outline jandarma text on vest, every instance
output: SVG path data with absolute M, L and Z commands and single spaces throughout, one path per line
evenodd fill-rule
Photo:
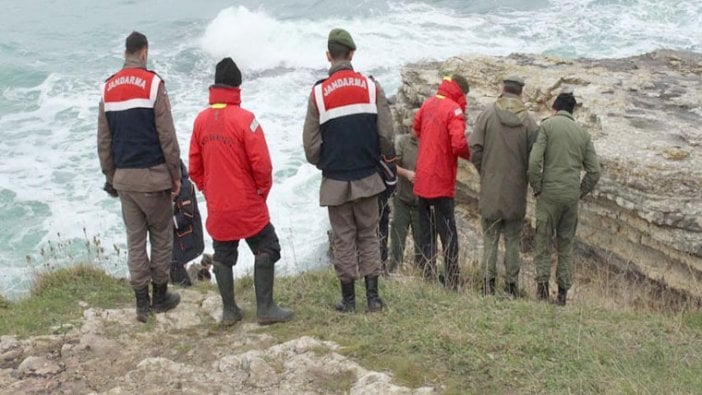
M 341 87 L 352 86 L 361 87 L 359 88 L 367 89 L 366 79 L 362 78 L 352 78 L 349 77 L 345 78 L 341 78 L 334 81 L 324 88 L 324 95 L 325 97 L 332 93 L 336 89 Z
M 129 84 L 137 86 L 142 89 L 146 89 L 146 81 L 140 77 L 132 76 L 123 76 L 109 82 L 106 90 L 109 91 L 116 87 L 120 85 Z

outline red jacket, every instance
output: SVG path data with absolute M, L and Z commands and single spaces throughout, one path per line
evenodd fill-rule
M 470 155 L 465 133 L 465 115 L 466 99 L 459 86 L 453 81 L 445 79 L 439 87 L 437 95 L 426 100 L 416 114 L 413 127 L 419 140 L 419 147 L 417 157 L 415 181 L 413 190 L 416 195 L 423 198 L 454 197 L 458 156 L 468 160 Z
M 263 131 L 252 113 L 241 108 L 240 89 L 215 85 L 210 88 L 210 107 L 200 112 L 195 121 L 191 139 L 189 157 L 190 177 L 204 194 L 207 204 L 208 213 L 205 227 L 214 240 L 221 241 L 241 240 L 253 236 L 263 229 L 270 221 L 266 200 L 272 184 L 272 164 Z

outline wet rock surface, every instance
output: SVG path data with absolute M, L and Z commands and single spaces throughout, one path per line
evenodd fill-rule
M 393 117 L 404 133 L 411 127 L 414 112 L 427 97 L 434 94 L 442 76 L 458 72 L 467 77 L 472 85 L 468 98 L 468 132 L 480 112 L 498 97 L 503 77 L 514 74 L 523 76 L 527 81 L 522 97 L 538 121 L 550 115 L 550 103 L 562 89 L 573 89 L 579 103 L 575 115 L 578 122 L 591 134 L 602 165 L 602 177 L 594 192 L 582 201 L 578 237 L 581 242 L 599 252 L 613 263 L 671 287 L 702 299 L 702 126 L 702 54 L 662 50 L 625 59 L 562 59 L 550 56 L 514 54 L 507 57 L 464 56 L 445 61 L 409 65 L 402 70 L 403 83 L 395 99 Z M 457 201 L 471 206 L 477 202 L 479 183 L 478 175 L 469 163 L 461 162 Z M 528 217 L 533 224 L 533 201 L 530 200 Z

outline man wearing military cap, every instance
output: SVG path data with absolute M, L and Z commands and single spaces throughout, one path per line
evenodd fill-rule
M 511 297 L 518 297 L 518 279 L 520 268 L 519 245 L 524 216 L 526 211 L 527 173 L 529 153 L 537 137 L 537 124 L 520 98 L 525 84 L 524 79 L 518 76 L 509 76 L 503 80 L 502 92 L 498 99 L 478 116 L 473 133 L 469 138 L 472 162 L 479 173 L 481 186 L 479 200 L 479 208 L 484 236 L 481 266 L 483 271 L 485 295 L 494 294 L 497 271 L 496 266 L 500 234 L 504 235 L 505 251 L 504 262 L 506 274 L 504 292 Z
M 379 214 L 377 196 L 387 188 L 376 169 L 380 155 L 389 155 L 393 150 L 393 125 L 388 103 L 382 88 L 372 79 L 354 71 L 351 61 L 357 47 L 350 34 L 345 29 L 334 29 L 329 32 L 327 58 L 331 65 L 328 78 L 317 82 L 311 91 L 303 132 L 303 143 L 307 160 L 322 171 L 322 180 L 320 188 L 320 205 L 327 207 L 332 230 L 333 257 L 332 261 L 341 284 L 342 299 L 336 306 L 336 311 L 349 312 L 355 311 L 355 280 L 364 277 L 369 312 L 382 310 L 384 303 L 378 293 L 378 278 L 381 273 L 379 242 L 377 231 Z

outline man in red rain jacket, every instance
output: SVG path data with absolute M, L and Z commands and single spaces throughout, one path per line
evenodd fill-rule
M 417 159 L 414 192 L 418 197 L 418 206 L 422 257 L 421 264 L 425 278 L 433 280 L 436 276 L 436 261 L 431 251 L 437 251 L 431 244 L 436 238 L 431 236 L 435 228 L 440 237 L 444 256 L 445 272 L 444 285 L 451 289 L 457 289 L 459 280 L 457 233 L 454 210 L 454 199 L 458 157 L 469 159 L 469 150 L 465 134 L 465 111 L 467 102 L 465 96 L 469 90 L 469 85 L 466 79 L 459 75 L 444 78 L 436 95 L 426 100 L 416 114 L 413 127 L 419 140 L 419 150 Z
M 289 321 L 293 316 L 293 311 L 278 307 L 273 298 L 274 265 L 280 258 L 280 245 L 269 215 L 266 200 L 272 184 L 272 165 L 262 128 L 252 113 L 240 107 L 241 101 L 240 93 L 241 73 L 232 58 L 225 58 L 216 65 L 215 84 L 210 87 L 210 107 L 202 111 L 195 120 L 189 155 L 190 177 L 204 194 L 207 203 L 208 215 L 206 227 L 213 239 L 214 257 L 214 271 L 223 303 L 222 325 L 232 325 L 243 318 L 234 298 L 233 267 L 237 261 L 239 240 L 244 239 L 255 256 L 254 269 L 254 280 L 257 303 L 257 320 L 261 325 Z

